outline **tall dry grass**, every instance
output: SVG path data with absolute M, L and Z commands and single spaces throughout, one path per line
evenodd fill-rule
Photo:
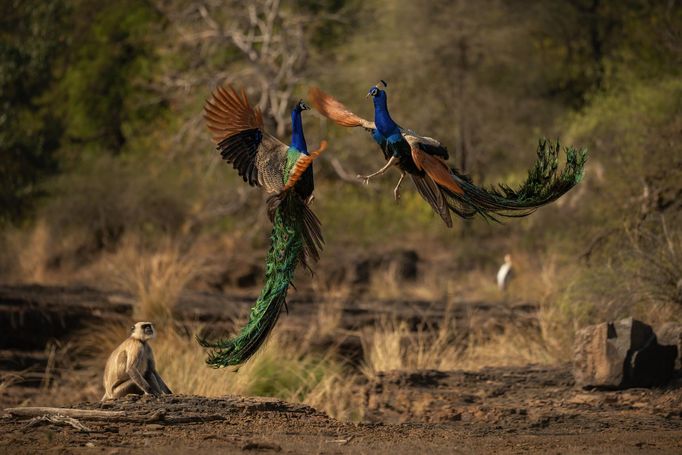
M 8 389 L 14 385 L 23 381 L 23 377 L 18 373 L 8 372 L 0 373 L 0 395 L 4 395 Z
M 499 331 L 491 333 L 478 327 L 463 327 L 459 329 L 452 323 L 442 325 L 440 329 L 430 330 L 424 327 L 414 332 L 409 330 L 405 322 L 384 321 L 376 329 L 367 331 L 362 338 L 365 356 L 362 372 L 369 378 L 375 377 L 377 372 L 393 370 L 411 371 L 425 369 L 448 370 L 475 370 L 489 366 L 521 366 L 529 364 L 551 364 L 559 360 L 547 346 L 540 329 L 527 325 L 523 326 L 507 324 Z
M 363 367 L 363 371 L 366 376 L 373 377 L 377 372 L 393 370 L 444 369 L 444 362 L 448 362 L 459 357 L 461 348 L 457 342 L 457 334 L 450 325 L 449 321 L 438 330 L 418 329 L 416 333 L 411 331 L 406 322 L 393 319 L 382 319 L 376 327 L 363 333 L 362 342 L 365 359 Z
M 151 251 L 137 248 L 135 242 L 130 242 L 108 261 L 112 282 L 117 288 L 127 290 L 135 296 L 134 318 L 149 320 L 155 323 L 159 335 L 151 343 L 159 372 L 174 393 L 208 396 L 219 396 L 231 394 L 269 396 L 295 402 L 307 403 L 343 420 L 358 420 L 361 416 L 360 395 L 354 392 L 355 378 L 336 360 L 333 352 L 311 354 L 309 342 L 323 333 L 333 330 L 340 320 L 340 310 L 320 312 L 317 323 L 311 324 L 310 333 L 294 344 L 275 333 L 256 356 L 237 370 L 208 368 L 205 362 L 206 352 L 196 343 L 194 335 L 181 328 L 173 319 L 173 310 L 180 295 L 190 281 L 205 269 L 203 260 L 169 241 Z M 129 322 L 88 329 L 79 338 L 78 352 L 82 357 L 91 359 L 91 369 L 102 369 L 108 356 L 129 334 Z M 198 333 L 201 327 L 194 327 Z
M 153 247 L 146 247 L 136 238 L 127 238 L 113 257 L 108 258 L 105 262 L 109 285 L 131 292 L 135 296 L 134 316 L 135 320 L 147 320 L 159 323 L 172 320 L 173 311 L 182 292 L 191 281 L 206 270 L 206 263 L 201 256 L 193 254 L 189 248 L 182 246 L 179 241 L 168 238 L 163 240 Z
M 213 397 L 227 395 L 270 396 L 293 402 L 305 403 L 322 410 L 337 418 L 345 420 L 357 420 L 362 417 L 360 397 L 354 388 L 355 378 L 350 374 L 330 355 L 311 354 L 306 346 L 289 342 L 275 335 L 256 356 L 238 369 L 212 369 L 205 364 L 206 352 L 198 346 L 192 334 L 181 333 L 169 325 L 157 327 L 158 337 L 149 342 L 153 350 L 159 372 L 174 393 Z M 79 338 L 79 354 L 91 359 L 89 367 L 102 369 L 110 352 L 129 335 L 128 325 L 121 323 L 99 328 L 87 329 Z
M 48 260 L 54 248 L 54 240 L 51 235 L 47 222 L 43 219 L 39 219 L 30 229 L 8 229 L 0 233 L 0 244 L 3 248 L 0 252 L 0 277 L 3 281 L 12 282 L 44 283 L 49 281 Z
M 446 295 L 465 295 L 469 299 L 504 306 L 512 302 L 529 302 L 538 305 L 538 312 L 527 320 L 495 320 L 497 327 L 493 327 L 474 315 L 469 315 L 467 321 L 455 321 L 447 309 L 437 328 L 423 326 L 412 332 L 407 324 L 393 319 L 383 319 L 374 329 L 365 331 L 362 337 L 365 357 L 363 372 L 370 378 L 380 371 L 427 369 L 452 370 L 462 369 L 475 370 L 488 366 L 520 366 L 528 364 L 550 364 L 565 361 L 570 358 L 574 333 L 580 323 L 571 319 L 580 310 L 581 304 L 566 308 L 565 304 L 567 300 L 563 294 L 567 276 L 574 272 L 570 266 L 562 265 L 552 254 L 534 258 L 517 251 L 514 256 L 514 276 L 506 293 L 497 290 L 492 271 L 474 270 L 460 277 L 459 281 L 450 285 Z

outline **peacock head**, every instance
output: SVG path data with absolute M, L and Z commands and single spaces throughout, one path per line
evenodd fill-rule
M 380 88 L 380 84 L 381 86 L 382 84 L 385 89 L 387 87 L 387 83 L 383 80 L 380 80 L 377 84 L 370 88 L 370 89 L 366 97 L 378 97 L 380 98 L 385 96 L 385 91 Z
M 301 99 L 296 105 L 294 108 L 294 111 L 297 112 L 301 112 L 305 110 L 310 110 L 310 106 L 308 105 Z

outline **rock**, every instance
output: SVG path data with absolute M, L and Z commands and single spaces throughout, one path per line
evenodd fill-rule
M 585 388 L 590 387 L 613 389 L 633 387 L 648 387 L 665 385 L 672 377 L 677 348 L 673 346 L 660 346 L 652 327 L 631 317 L 618 321 L 589 326 L 579 331 L 576 337 L 574 353 L 574 375 L 577 385 Z
M 682 324 L 669 322 L 660 326 L 656 331 L 659 344 L 669 346 L 675 346 L 677 349 L 677 355 L 675 363 L 675 370 L 682 370 Z

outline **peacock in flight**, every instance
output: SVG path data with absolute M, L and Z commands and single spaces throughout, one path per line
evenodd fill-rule
M 452 227 L 451 212 L 463 218 L 470 218 L 478 214 L 489 220 L 498 221 L 496 216 L 519 217 L 529 215 L 541 206 L 551 203 L 573 188 L 582 178 L 587 152 L 583 149 L 566 148 L 566 166 L 558 173 L 558 158 L 561 148 L 558 142 L 554 143 L 545 139 L 540 140 L 537 152 L 538 158 L 521 187 L 515 190 L 502 184 L 495 188 L 486 189 L 476 185 L 465 175 L 447 164 L 449 150 L 435 139 L 419 135 L 411 130 L 402 128 L 392 119 L 387 106 L 386 82 L 382 80 L 370 89 L 367 95 L 373 97 L 375 122 L 361 118 L 350 111 L 341 103 L 317 87 L 311 87 L 309 94 L 311 102 L 320 113 L 343 127 L 362 127 L 371 133 L 372 137 L 379 145 L 387 161 L 386 165 L 376 172 L 365 176 L 357 175 L 367 184 L 370 178 L 385 173 L 392 165 L 397 165 L 402 174 L 394 190 L 396 201 L 400 196 L 400 186 L 406 174 L 410 175 L 419 193 L 440 216 L 448 227 Z
M 255 304 L 252 308 L 247 323 L 234 338 L 210 342 L 204 339 L 197 340 L 202 346 L 211 349 L 207 361 L 209 365 L 217 368 L 242 364 L 250 358 L 264 342 L 276 323 L 283 307 L 297 264 L 301 263 L 306 268 L 318 260 L 323 243 L 319 220 L 309 207 L 314 189 L 314 183 L 312 162 L 327 146 L 323 140 L 318 150 L 308 153 L 302 126 L 301 112 L 310 108 L 302 101 L 298 102 L 292 112 L 292 137 L 290 147 L 264 131 L 261 111 L 250 105 L 244 91 L 238 92 L 230 86 L 217 88 L 204 106 L 204 117 L 222 158 L 234 167 L 243 180 L 252 186 L 261 186 L 270 196 L 267 201 L 268 214 L 273 224 L 270 248 L 266 258 L 265 284 Z

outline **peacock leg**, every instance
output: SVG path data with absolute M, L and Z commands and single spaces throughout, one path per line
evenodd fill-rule
M 389 160 L 386 165 L 376 172 L 372 173 L 373 174 L 363 176 L 359 174 L 355 177 L 362 180 L 364 184 L 368 184 L 370 178 L 375 177 L 375 176 L 384 174 L 391 166 L 397 162 L 397 158 L 393 156 L 389 159 Z
M 404 178 L 405 178 L 406 173 L 403 171 L 402 170 L 400 178 L 394 190 L 394 197 L 397 202 L 400 198 L 400 187 Z

